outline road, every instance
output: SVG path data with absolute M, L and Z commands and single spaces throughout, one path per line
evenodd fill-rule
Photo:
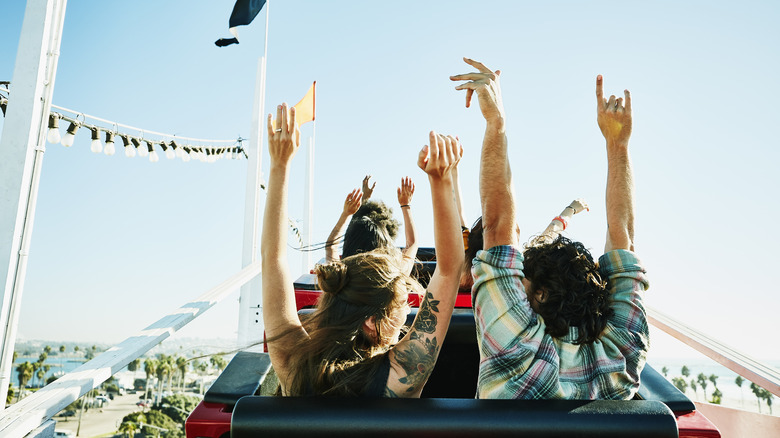
M 139 395 L 126 394 L 122 396 L 117 396 L 107 405 L 100 409 L 95 408 L 83 413 L 80 431 L 79 438 L 91 438 L 116 433 L 123 417 L 130 413 L 141 410 L 136 404 L 139 400 Z M 75 434 L 78 428 L 78 410 L 76 416 L 67 418 L 59 417 L 53 417 L 57 422 L 55 430 L 71 431 Z

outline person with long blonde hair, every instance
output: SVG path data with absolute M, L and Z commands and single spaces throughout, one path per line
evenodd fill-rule
M 266 327 L 267 345 L 272 364 L 280 382 L 282 395 L 418 397 L 433 369 L 452 314 L 463 260 L 463 245 L 457 210 L 452 195 L 451 170 L 457 163 L 462 153 L 453 137 L 430 133 L 429 142 L 419 153 L 417 164 L 427 174 L 431 189 L 434 223 L 434 240 L 438 255 L 436 269 L 426 290 L 402 270 L 403 258 L 399 250 L 391 248 L 362 253 L 316 267 L 315 272 L 323 293 L 313 313 L 303 320 L 297 315 L 292 281 L 287 264 L 286 241 L 288 184 L 292 159 L 301 143 L 294 109 L 283 104 L 278 106 L 275 125 L 268 116 L 270 167 L 262 237 L 263 313 Z M 415 321 L 399 341 L 402 326 L 409 311 L 407 301 L 409 292 L 424 294 Z

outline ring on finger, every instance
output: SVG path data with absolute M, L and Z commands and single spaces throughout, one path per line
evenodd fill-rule
M 276 133 L 281 132 L 282 132 L 282 129 L 280 128 L 276 129 L 275 132 L 278 132 Z

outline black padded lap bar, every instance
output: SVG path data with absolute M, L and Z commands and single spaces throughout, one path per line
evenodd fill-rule
M 640 400 L 622 401 L 532 400 L 418 399 L 302 398 L 249 396 L 237 401 L 232 417 L 231 438 L 267 436 L 302 437 L 447 437 L 560 437 L 678 437 L 676 421 L 670 409 L 661 402 Z
M 640 387 L 637 394 L 639 398 L 646 400 L 659 400 L 663 402 L 673 411 L 678 413 L 694 411 L 696 408 L 692 401 L 689 399 L 657 371 L 647 364 L 640 375 Z
M 231 407 L 242 397 L 248 395 L 254 395 L 271 369 L 271 362 L 268 353 L 238 352 L 204 396 L 203 402 L 224 404 Z

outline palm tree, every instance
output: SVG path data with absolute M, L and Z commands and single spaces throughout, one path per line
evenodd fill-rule
M 52 349 L 52 347 L 48 345 L 44 347 L 44 351 L 47 355 L 51 353 Z
M 19 383 L 19 392 L 17 395 L 17 402 L 18 402 L 22 392 L 33 375 L 33 367 L 31 363 L 26 361 L 16 367 L 17 375 Z
M 176 367 L 179 372 L 180 377 L 179 380 L 179 389 L 182 393 L 184 389 L 184 382 L 186 374 L 188 363 L 187 359 L 183 356 L 179 356 L 176 360 Z
M 714 374 L 711 374 L 708 378 L 709 381 L 713 383 L 714 386 L 717 390 L 717 382 L 718 376 Z
M 773 394 L 768 390 L 762 388 L 762 395 L 766 402 L 768 406 L 770 411 L 770 415 L 772 415 L 772 410 Z
M 664 366 L 663 366 L 661 371 L 664 376 L 664 377 L 668 377 L 668 373 L 669 371 L 668 367 Z
M 761 412 L 761 398 L 762 400 L 761 394 L 761 389 L 763 389 L 754 383 L 751 383 L 750 388 L 751 390 L 756 396 L 758 400 L 758 408 L 760 414 Z
M 32 380 L 31 384 L 34 388 L 36 386 L 35 383 L 34 378 L 36 377 L 37 373 L 41 366 L 41 362 L 34 362 L 32 363 L 31 364 L 32 368 L 32 372 L 31 379 Z
M 672 383 L 684 394 L 686 391 L 687 387 L 687 383 L 684 378 L 679 377 L 675 377 L 672 379 Z
M 227 363 L 225 359 L 221 356 L 212 356 L 210 359 L 211 364 L 220 372 L 226 367 Z
M 703 391 L 704 399 L 706 402 L 706 390 L 708 378 L 703 373 L 699 373 L 697 376 L 697 381 L 701 387 Z
M 144 361 L 144 369 L 146 376 L 146 382 L 145 387 L 146 389 L 144 398 L 147 399 L 149 398 L 150 388 L 150 377 L 156 373 L 157 366 L 157 362 L 154 358 L 149 358 Z
M 735 384 L 740 388 L 741 398 L 741 405 L 744 409 L 744 394 L 742 391 L 741 387 L 745 380 L 742 376 L 738 375 L 735 379 Z
M 697 387 L 696 383 L 697 382 L 693 379 L 690 380 L 690 385 L 697 399 L 698 399 Z
M 120 425 L 117 431 L 123 435 L 128 438 L 133 438 L 138 430 L 137 424 L 132 421 L 123 421 Z
M 35 374 L 38 380 L 39 386 L 41 387 L 45 385 L 44 380 L 45 375 L 48 370 L 43 366 L 39 366 L 39 367 Z
M 61 345 L 59 348 L 59 352 L 62 353 L 63 353 L 67 350 L 66 349 L 65 345 Z
M 172 368 L 169 361 L 167 356 L 161 354 L 156 371 L 156 375 L 158 380 L 158 384 L 157 397 L 155 397 L 154 406 L 159 404 L 161 394 L 163 390 L 163 386 L 166 376 L 170 374 Z
M 685 365 L 682 366 L 681 372 L 682 376 L 686 377 L 686 378 L 690 376 L 690 372 L 689 368 Z
M 75 353 L 79 352 L 80 348 L 77 344 L 75 347 L 74 345 L 74 353 Z
M 710 402 L 714 404 L 721 404 L 722 398 L 722 392 L 716 387 L 712 394 L 712 396 Z

